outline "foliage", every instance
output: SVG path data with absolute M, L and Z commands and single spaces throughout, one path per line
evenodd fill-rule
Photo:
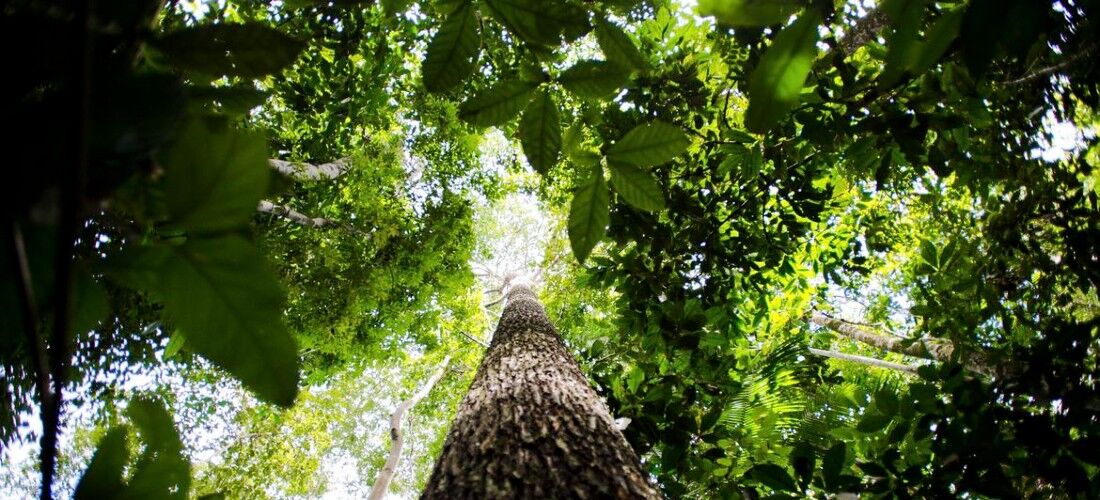
M 2 363 L 0 439 L 11 443 L 32 404 L 41 406 L 46 437 L 65 400 L 110 402 L 129 374 L 161 363 L 212 364 L 263 401 L 242 414 L 240 428 L 279 433 L 326 450 L 360 436 L 320 425 L 348 403 L 340 389 L 319 409 L 307 401 L 363 363 L 389 362 L 414 373 L 403 361 L 455 350 L 461 332 L 478 339 L 490 321 L 475 277 L 503 277 L 471 267 L 471 260 L 542 269 L 546 309 L 617 417 L 630 418 L 625 434 L 669 498 L 858 493 L 905 496 L 1098 496 L 1098 326 L 1097 84 L 1095 0 L 700 1 L 696 13 L 666 1 L 242 2 L 147 2 L 79 7 L 44 1 L 16 1 L 0 14 L 3 41 L 14 50 L 3 97 L 14 181 L 5 190 Z M 239 467 L 201 468 L 195 484 L 240 495 L 265 494 L 234 476 L 292 473 L 303 480 L 286 491 L 316 494 L 320 452 L 302 459 L 278 440 L 243 437 L 228 447 Z M 136 471 L 122 480 L 124 431 L 105 431 L 81 488 L 144 487 Z M 808 324 L 811 312 L 830 313 L 944 354 L 919 359 Z M 130 416 L 147 446 L 132 471 L 180 465 L 165 415 L 150 409 Z M 268 158 L 318 164 L 346 157 L 349 169 L 330 179 L 289 179 L 271 174 Z M 917 376 L 819 356 L 824 350 L 920 365 Z M 255 211 L 261 200 L 332 222 L 323 229 Z M 516 192 L 537 195 L 548 220 L 543 227 L 517 214 Z M 432 421 L 446 422 L 452 403 L 425 410 Z

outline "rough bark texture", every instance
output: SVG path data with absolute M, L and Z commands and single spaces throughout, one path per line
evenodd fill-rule
M 401 456 L 403 445 L 403 435 L 402 426 L 405 413 L 413 407 L 421 400 L 429 394 L 432 389 L 445 374 L 451 358 L 448 354 L 443 360 L 433 374 L 417 393 L 410 398 L 400 403 L 391 415 L 390 423 L 391 447 L 387 460 L 368 496 L 368 500 L 379 500 L 385 496 Z
M 589 384 L 558 335 L 529 286 L 513 285 L 507 294 L 507 302 L 490 347 L 457 414 L 422 498 L 472 499 L 501 498 L 659 498 L 656 491 L 648 482 L 636 455 L 617 428 L 607 408 Z
M 911 373 L 916 373 L 917 367 L 912 365 L 908 365 L 890 362 L 873 358 L 813 348 L 809 348 L 810 352 L 815 355 L 848 361 L 876 367 Z
M 323 227 L 335 225 L 333 221 L 324 218 L 316 217 L 311 217 L 286 206 L 276 204 L 266 200 L 261 200 L 257 208 L 259 212 L 275 215 L 300 225 L 314 227 Z
M 301 180 L 311 180 L 334 179 L 339 177 L 345 173 L 350 166 L 350 162 L 348 158 L 342 158 L 332 162 L 319 164 L 298 163 L 275 159 L 269 159 L 269 165 L 274 169 L 290 177 Z

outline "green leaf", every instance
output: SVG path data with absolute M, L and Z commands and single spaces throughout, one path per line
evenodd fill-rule
M 582 265 L 596 244 L 604 235 L 606 227 L 610 220 L 609 207 L 609 194 L 607 185 L 600 166 L 596 165 L 591 168 L 589 179 L 577 188 L 572 201 L 567 225 L 572 251 Z
M 259 201 L 266 191 L 270 176 L 265 141 L 261 135 L 236 130 L 204 120 L 192 120 L 183 130 L 177 140 L 158 159 L 164 170 L 164 195 L 171 223 L 194 234 L 223 231 L 244 227 L 254 214 Z
M 805 2 L 801 0 L 700 0 L 698 7 L 699 14 L 705 16 L 713 16 L 721 23 L 733 26 L 763 26 L 781 23 L 785 21 L 804 6 Z
M 663 209 L 665 205 L 663 194 L 652 174 L 634 166 L 615 162 L 608 162 L 611 169 L 611 184 L 619 195 L 629 204 L 642 210 L 655 211 Z
M 183 333 L 178 330 L 173 332 L 165 349 L 164 354 L 164 358 L 166 359 L 174 357 L 182 348 L 186 343 L 186 339 Z
M 958 37 L 965 11 L 962 7 L 944 12 L 929 29 L 924 42 L 920 47 L 919 56 L 912 65 L 911 72 L 915 75 L 920 75 L 937 63 L 947 52 L 951 45 Z
M 745 473 L 754 480 L 776 491 L 794 492 L 797 488 L 794 481 L 785 469 L 774 464 L 757 464 L 750 469 Z
M 606 61 L 592 60 L 585 60 L 578 62 L 566 70 L 559 76 L 558 81 L 565 89 L 584 99 L 600 99 L 612 96 L 629 81 L 629 72 L 617 65 Z
M 830 490 L 836 487 L 846 459 L 847 448 L 845 442 L 838 442 L 829 449 L 825 454 L 823 458 L 822 469 L 822 474 L 825 485 Z
M 183 446 L 171 416 L 161 403 L 143 398 L 134 398 L 127 407 L 127 414 L 138 430 L 145 445 L 145 449 L 127 486 L 127 497 L 136 498 L 166 498 L 187 499 L 190 485 L 190 465 L 183 453 Z
M 476 61 L 480 47 L 479 22 L 474 8 L 468 3 L 464 3 L 461 7 L 449 14 L 432 39 L 427 48 L 427 52 L 422 65 L 422 72 L 425 88 L 431 92 L 440 92 L 455 87 L 472 74 L 476 66 Z
M 886 37 L 887 53 L 884 69 L 878 80 L 878 84 L 882 87 L 890 87 L 900 80 L 903 75 L 909 70 L 919 54 L 920 44 L 917 35 L 923 23 L 924 0 L 890 0 L 883 5 L 883 10 L 888 13 L 891 20 L 892 29 Z
M 609 61 L 625 68 L 630 68 L 640 71 L 646 71 L 649 65 L 632 40 L 622 29 L 603 18 L 597 20 L 595 30 L 597 41 L 605 57 Z
M 262 257 L 253 245 L 239 235 L 229 235 L 208 239 L 192 239 L 182 246 L 174 247 L 162 270 L 159 292 L 166 313 L 185 334 L 189 348 L 230 373 L 264 400 L 284 406 L 290 406 L 296 397 L 298 385 L 298 363 L 295 342 L 281 321 L 283 299 L 280 286 L 274 275 L 266 268 Z
M 127 447 L 127 429 L 124 425 L 109 429 L 99 441 L 95 452 L 88 466 L 83 473 L 73 494 L 74 500 L 90 500 L 106 498 L 116 498 L 124 489 L 123 474 L 124 468 L 129 460 L 129 451 Z
M 539 84 L 517 80 L 501 82 L 462 103 L 459 108 L 459 117 L 472 125 L 480 127 L 496 126 L 504 124 L 513 118 L 522 111 L 530 99 L 531 94 Z
M 855 429 L 864 433 L 874 433 L 886 427 L 891 422 L 891 417 L 877 412 L 869 412 L 860 420 Z
M 875 402 L 877 407 L 884 415 L 891 416 L 897 413 L 899 406 L 899 402 L 896 395 L 892 389 L 888 388 L 883 388 L 876 392 L 875 397 Z
M 539 172 L 547 172 L 557 162 L 562 146 L 562 137 L 560 112 L 556 103 L 550 93 L 544 90 L 538 93 L 528 105 L 521 119 L 519 127 L 519 134 L 524 153 L 529 163 Z
M 292 63 L 306 44 L 260 23 L 240 24 L 211 24 L 189 27 L 167 33 L 152 41 L 151 46 L 164 56 L 170 64 L 177 68 L 213 76 L 225 75 L 254 78 L 276 73 Z
M 554 46 L 561 43 L 563 34 L 570 38 L 587 29 L 587 19 L 586 12 L 574 5 L 560 2 L 547 2 L 540 0 L 487 0 L 483 3 L 488 9 L 490 14 L 512 32 L 523 40 L 536 45 Z
M 807 487 L 813 475 L 816 459 L 816 453 L 813 447 L 805 441 L 801 441 L 794 446 L 789 455 L 790 464 L 795 472 L 798 483 L 802 489 Z
M 609 160 L 641 167 L 653 166 L 668 162 L 683 152 L 691 142 L 679 128 L 660 121 L 655 121 L 637 127 L 628 132 L 618 141 L 608 149 L 607 156 Z
M 815 10 L 809 9 L 792 24 L 781 31 L 764 54 L 750 78 L 748 91 L 749 103 L 745 119 L 746 128 L 752 132 L 761 133 L 766 132 L 779 122 L 799 101 L 802 87 L 811 69 L 813 61 L 817 54 L 818 28 L 822 16 Z

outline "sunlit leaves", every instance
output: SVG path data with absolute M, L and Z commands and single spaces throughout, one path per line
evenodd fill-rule
M 168 33 L 155 39 L 151 45 L 163 55 L 170 64 L 181 69 L 213 76 L 227 75 L 254 78 L 276 73 L 293 62 L 304 47 L 303 43 L 272 28 L 258 23 L 240 24 L 229 23 L 188 27 Z
M 564 88 L 582 98 L 587 99 L 599 99 L 612 96 L 629 81 L 629 73 L 620 66 L 606 61 L 592 60 L 585 60 L 577 63 L 567 69 L 559 76 L 558 81 Z
M 792 24 L 781 31 L 764 54 L 750 78 L 749 89 L 749 104 L 745 118 L 745 125 L 750 131 L 761 133 L 768 131 L 784 117 L 799 101 L 802 87 L 809 73 L 817 53 L 818 27 L 822 18 L 815 10 L 809 9 Z
M 614 162 L 608 162 L 611 170 L 611 184 L 619 195 L 628 203 L 637 208 L 648 211 L 656 211 L 664 208 L 665 204 L 662 192 L 651 173 L 631 165 Z
M 519 134 L 524 153 L 528 161 L 536 171 L 545 172 L 555 164 L 560 154 L 562 143 L 561 118 L 558 106 L 550 93 L 544 90 L 539 92 L 531 101 L 524 112 L 519 125 Z
M 600 166 L 596 165 L 591 168 L 587 179 L 577 187 L 571 204 L 567 226 L 571 247 L 579 262 L 583 263 L 599 240 L 603 237 L 605 229 L 610 220 L 609 209 L 609 192 Z
M 642 167 L 653 166 L 668 162 L 684 151 L 690 143 L 685 134 L 678 128 L 663 122 L 657 121 L 638 126 L 627 133 L 607 150 L 607 157 L 610 161 Z
M 227 125 L 203 120 L 194 120 L 185 126 L 178 139 L 159 159 L 164 171 L 164 191 L 165 203 L 171 223 L 192 233 L 218 232 L 244 226 L 254 213 L 258 202 L 266 191 L 270 176 L 264 139 L 258 134 L 230 129 Z
M 713 16 L 721 23 L 733 26 L 761 26 L 782 23 L 799 10 L 806 2 L 802 0 L 701 0 L 698 7 L 699 13 L 705 16 Z
M 281 317 L 283 298 L 280 286 L 254 247 L 241 236 L 230 235 L 211 239 L 195 240 L 169 250 L 161 272 L 158 294 L 167 314 L 184 333 L 189 347 L 239 379 L 262 399 L 284 406 L 291 406 L 297 394 L 298 380 L 298 364 L 295 342 L 283 324 Z
M 515 80 L 501 82 L 485 90 L 464 102 L 459 107 L 459 117 L 474 126 L 484 127 L 502 125 L 515 117 L 525 107 L 538 84 L 531 82 Z
M 627 34 L 617 26 L 604 19 L 600 19 L 596 21 L 595 32 L 597 41 L 606 59 L 625 68 L 629 68 L 639 71 L 645 71 L 648 67 L 647 61 Z
M 587 19 L 584 11 L 571 4 L 560 2 L 547 2 L 540 0 L 486 0 L 484 3 L 491 15 L 512 32 L 525 41 L 539 45 L 553 46 L 561 43 L 562 35 L 572 39 L 587 28 Z
M 465 3 L 447 16 L 429 44 L 422 68 L 422 74 L 425 88 L 433 92 L 445 91 L 459 84 L 474 71 L 480 43 L 478 25 L 479 21 L 475 10 L 469 3 Z

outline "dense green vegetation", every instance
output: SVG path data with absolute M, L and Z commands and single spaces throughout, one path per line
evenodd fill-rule
M 417 388 L 445 355 L 453 356 L 450 373 L 414 411 L 406 462 L 390 492 L 411 497 L 421 488 L 499 312 L 493 291 L 509 271 L 535 273 L 546 310 L 615 416 L 630 420 L 624 432 L 665 496 L 699 498 L 857 494 L 909 497 L 1100 497 L 1100 168 L 1097 0 L 702 0 L 696 5 L 646 0 L 356 0 L 64 2 L 13 0 L 0 4 L 0 33 L 9 61 L 2 93 L 7 165 L 0 293 L 0 431 L 7 492 L 80 497 L 318 496 L 334 489 L 332 462 L 366 481 L 342 489 L 362 496 L 384 459 L 389 411 Z M 18 464 L 13 449 L 34 450 Z

